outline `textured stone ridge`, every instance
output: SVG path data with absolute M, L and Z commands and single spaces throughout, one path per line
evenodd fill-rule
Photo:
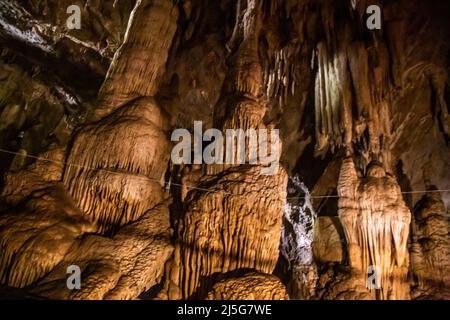
M 352 158 L 346 158 L 343 162 L 338 184 L 339 204 L 339 216 L 344 229 L 348 248 L 350 266 L 356 277 L 361 276 L 366 279 L 370 266 L 378 267 L 381 287 L 379 294 L 382 299 L 409 299 L 409 291 L 407 280 L 409 257 L 407 246 L 411 217 L 411 213 L 404 203 L 399 187 L 395 178 L 387 174 L 379 164 L 371 164 L 367 170 L 366 178 L 359 179 Z
M 94 235 L 86 235 L 74 245 L 64 258 L 43 280 L 39 281 L 33 292 L 37 295 L 54 299 L 135 299 L 141 294 L 159 283 L 163 275 L 163 266 L 172 254 L 171 233 L 168 208 L 166 202 L 145 213 L 139 220 L 124 227 L 112 238 L 108 238 Z M 73 291 L 68 289 L 66 285 L 67 276 L 66 271 L 69 265 L 76 265 L 80 267 L 82 272 L 82 289 Z
M 101 102 L 95 112 L 95 116 L 98 120 L 132 99 L 144 96 L 152 97 L 156 95 L 160 79 L 164 71 L 175 30 L 178 16 L 178 8 L 173 0 L 142 0 L 137 1 L 130 17 L 122 45 L 116 52 L 105 80 L 99 94 Z
M 0 0 L 0 298 L 9 290 L 12 296 L 67 299 L 286 299 L 324 299 L 450 299 L 450 240 L 449 236 L 450 176 L 450 44 L 450 1 L 277 0 L 113 0 Z M 175 164 L 171 159 L 171 133 L 178 128 L 191 132 L 201 120 L 203 132 L 215 128 L 226 138 L 226 130 L 269 131 L 270 155 L 278 171 L 266 176 L 268 164 L 260 162 L 267 145 L 258 145 L 258 163 L 250 162 L 250 136 L 244 140 L 246 163 L 237 162 L 238 148 L 223 150 L 226 163 Z M 82 289 L 68 291 L 66 284 L 70 264 L 80 266 Z M 378 5 L 381 10 L 381 30 L 367 28 L 368 5 Z M 66 25 L 69 5 L 81 7 L 81 30 L 71 29 Z M 374 271 L 379 271 L 381 289 L 368 289 Z M 301 190 L 290 192 L 288 179 L 296 179 Z M 280 139 L 272 138 L 273 130 L 279 130 Z
M 416 279 L 417 287 L 415 287 L 412 293 L 416 297 L 421 299 L 442 297 L 450 298 L 448 288 L 450 285 L 450 256 L 449 221 L 445 211 L 445 207 L 438 192 L 433 193 L 431 188 L 431 193 L 424 196 L 416 206 L 414 213 L 414 231 L 413 240 L 411 246 L 411 269 Z
M 209 191 L 201 192 L 197 191 L 189 193 L 185 201 L 185 214 L 182 218 L 178 227 L 179 232 L 176 245 L 175 260 L 170 276 L 171 283 L 169 297 L 173 299 L 182 297 L 187 298 L 193 295 L 201 297 L 216 280 L 214 276 L 241 269 L 253 269 L 268 274 L 272 273 L 278 260 L 282 213 L 286 191 L 287 176 L 282 172 L 274 176 L 259 175 L 259 167 L 248 168 L 230 169 L 220 176 L 204 177 L 197 186 L 201 188 L 212 186 Z M 198 269 L 199 264 L 204 267 Z
M 212 289 L 208 294 L 206 298 L 208 300 L 284 300 L 288 299 L 288 295 L 284 286 L 278 278 L 272 275 L 258 273 L 254 272 L 240 277 L 235 277 L 220 281 L 214 285 Z
M 57 184 L 35 191 L 29 195 L 27 200 L 13 210 L 0 216 L 0 245 L 1 249 L 0 260 L 0 283 L 13 287 L 22 288 L 32 284 L 49 272 L 69 253 L 77 237 L 86 232 L 91 232 L 95 229 L 79 210 L 60 184 Z
M 69 165 L 64 174 L 64 182 L 80 208 L 97 224 L 100 232 L 109 233 L 126 224 L 137 219 L 148 210 L 157 205 L 163 197 L 162 181 L 170 153 L 170 147 L 165 130 L 167 119 L 163 112 L 152 98 L 141 98 L 125 106 L 98 123 L 89 125 L 82 129 L 76 137 L 68 159 Z

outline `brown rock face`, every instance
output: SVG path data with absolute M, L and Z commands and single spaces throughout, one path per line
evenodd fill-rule
M 314 257 L 316 261 L 325 262 L 335 262 L 339 263 L 343 261 L 344 257 L 344 240 L 339 232 L 342 228 L 340 220 L 335 217 L 319 217 L 316 223 L 315 237 L 313 245 L 314 245 Z
M 413 290 L 413 294 L 419 298 L 436 298 L 443 297 L 448 298 L 447 289 L 449 285 L 450 277 L 448 272 L 450 265 L 450 259 L 449 254 L 450 247 L 449 236 L 449 220 L 445 213 L 445 207 L 439 193 L 435 192 L 424 196 L 416 206 L 414 213 L 414 226 L 415 230 L 411 247 L 411 268 L 417 282 L 417 287 Z
M 348 158 L 343 161 L 338 185 L 339 203 L 339 216 L 345 232 L 347 242 L 350 266 L 356 275 L 361 274 L 365 280 L 367 270 L 375 270 L 375 274 L 380 278 L 377 286 L 381 299 L 406 299 L 410 296 L 407 281 L 409 258 L 407 246 L 411 213 L 404 203 L 397 183 L 394 177 L 387 175 L 383 168 L 377 164 L 370 165 L 365 178 L 359 179 L 352 159 Z
M 69 166 L 65 172 L 63 181 L 81 209 L 97 224 L 100 232 L 108 233 L 138 218 L 158 204 L 163 197 L 162 183 L 165 168 L 162 164 L 167 163 L 170 152 L 170 146 L 167 140 L 165 129 L 167 121 L 162 111 L 153 99 L 141 98 L 125 106 L 98 123 L 86 126 L 77 136 L 68 159 Z
M 170 240 L 171 235 L 167 203 L 163 203 L 144 214 L 139 220 L 124 227 L 113 237 L 109 238 L 93 235 L 87 235 L 77 242 L 53 270 L 41 280 L 32 291 L 37 295 L 54 299 L 133 299 L 158 284 L 163 275 L 162 267 L 174 250 Z M 83 275 L 83 284 L 80 290 L 72 291 L 66 287 L 66 270 L 71 264 L 80 267 Z
M 245 276 L 223 280 L 215 284 L 207 296 L 207 300 L 283 300 L 288 299 L 288 295 L 281 281 L 272 275 L 256 273 L 252 273 Z
M 188 297 L 195 296 L 201 297 L 222 274 L 242 269 L 252 269 L 269 274 L 273 272 L 278 259 L 278 251 L 281 228 L 281 217 L 280 213 L 284 204 L 283 197 L 285 193 L 286 183 L 285 176 L 281 173 L 276 176 L 259 176 L 260 167 L 245 169 L 230 169 L 217 176 L 203 178 L 197 186 L 202 189 L 209 185 L 215 186 L 206 192 L 192 191 L 185 201 L 185 214 L 182 218 L 178 227 L 179 233 L 175 255 L 175 262 L 170 277 L 172 282 L 169 294 L 170 298 Z M 201 264 L 205 267 L 200 269 L 196 267 Z
M 0 274 L 2 283 L 13 287 L 22 288 L 34 283 L 54 268 L 65 256 L 70 251 L 75 239 L 85 232 L 92 232 L 94 229 L 68 196 L 61 185 L 55 185 L 33 192 L 24 203 L 8 213 L 1 216 L 0 223 L 3 228 L 0 238 L 2 249 Z
M 450 299 L 450 241 L 449 237 L 450 173 L 450 44 L 450 4 L 445 1 L 426 1 L 286 0 L 269 1 L 141 0 L 90 1 L 0 0 L 0 295 L 54 299 Z M 192 138 L 184 162 L 174 161 L 175 141 L 169 141 L 178 128 Z M 80 29 L 69 27 L 67 8 L 74 5 L 80 8 Z M 370 28 L 368 5 L 380 7 L 380 28 Z M 78 276 L 81 287 L 69 285 Z M 204 135 L 197 136 L 199 123 Z

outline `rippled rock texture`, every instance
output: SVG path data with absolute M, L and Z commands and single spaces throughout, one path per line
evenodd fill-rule
M 13 0 L 0 2 L 0 291 L 29 298 L 72 299 L 450 299 L 450 242 L 449 237 L 450 171 L 450 42 L 450 5 L 444 1 L 283 0 L 277 1 L 253 0 L 181 0 L 98 1 Z M 269 138 L 274 171 L 267 175 L 267 163 L 251 163 L 250 137 L 243 140 L 245 163 L 175 163 L 171 157 L 173 146 L 171 135 L 177 128 L 193 134 L 196 120 L 202 122 L 203 130 L 214 128 L 225 136 L 228 130 L 279 130 L 280 139 Z M 380 7 L 380 29 L 368 28 L 369 5 Z M 68 284 L 74 266 L 78 271 L 82 286 L 73 288 Z M 79 29 L 66 23 L 79 8 Z M 240 152 L 236 149 L 225 150 L 225 157 L 236 158 Z

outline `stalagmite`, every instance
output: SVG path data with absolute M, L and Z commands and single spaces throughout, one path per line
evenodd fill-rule
M 339 216 L 343 225 L 348 245 L 350 263 L 353 273 L 360 277 L 366 277 L 370 265 L 380 271 L 379 277 L 381 285 L 379 298 L 384 299 L 405 299 L 409 297 L 409 291 L 406 277 L 408 272 L 409 257 L 407 245 L 411 215 L 409 210 L 404 203 L 400 189 L 395 178 L 385 172 L 380 164 L 372 163 L 367 170 L 366 178 L 359 179 L 352 158 L 346 158 L 343 162 L 338 184 L 339 204 Z
M 214 186 L 208 191 L 192 190 L 185 201 L 185 213 L 181 218 L 178 227 L 179 233 L 175 250 L 176 259 L 180 259 L 173 268 L 170 275 L 171 285 L 168 297 L 172 299 L 183 297 L 188 298 L 192 296 L 201 297 L 216 280 L 213 275 L 241 269 L 253 269 L 270 274 L 274 269 L 278 259 L 279 245 L 279 237 L 281 230 L 281 215 L 286 193 L 284 176 L 268 176 L 260 175 L 260 167 L 230 169 L 219 176 L 205 176 L 196 187 L 203 190 L 207 186 Z M 198 269 L 199 264 L 204 267 Z
M 170 145 L 167 138 L 168 119 L 165 113 L 152 97 L 156 92 L 167 58 L 170 44 L 176 29 L 177 10 L 172 1 L 166 0 L 151 1 L 138 1 L 131 15 L 124 41 L 121 48 L 117 51 L 100 93 L 99 106 L 95 111 L 94 120 L 100 120 L 84 127 L 76 137 L 68 159 L 74 165 L 68 167 L 64 174 L 64 183 L 80 208 L 96 223 L 99 232 L 107 234 L 113 233 L 117 228 L 137 219 L 160 202 L 163 197 L 163 178 L 170 153 Z M 136 32 L 141 28 L 146 27 L 149 22 L 158 24 L 159 28 L 152 27 L 150 32 Z
M 147 98 L 141 98 L 120 109 L 100 122 L 85 127 L 77 136 L 68 159 L 69 164 L 64 175 L 64 182 L 80 208 L 97 224 L 100 232 L 112 232 L 118 227 L 135 220 L 148 210 L 154 207 L 162 198 L 163 194 L 162 181 L 170 153 L 170 147 L 165 130 L 167 123 L 166 117 L 163 112 L 153 99 Z
M 174 262 L 168 277 L 167 289 L 169 299 L 188 298 L 197 298 L 205 296 L 215 282 L 221 279 L 220 275 L 241 269 L 252 269 L 269 274 L 273 272 L 278 259 L 282 212 L 286 195 L 286 174 L 281 168 L 273 175 L 261 175 L 261 166 L 248 164 L 248 153 L 245 164 L 212 165 L 207 167 L 207 175 L 199 179 L 196 187 L 200 190 L 193 190 L 188 193 L 184 203 L 184 214 L 180 217 Z M 230 40 L 231 46 L 238 45 L 223 87 L 222 96 L 215 109 L 214 122 L 225 133 L 227 129 L 253 129 L 264 128 L 263 117 L 267 108 L 261 99 L 262 89 L 262 71 L 258 54 L 259 15 L 261 8 L 261 1 L 248 1 L 242 14 L 245 22 L 235 29 L 235 39 Z M 250 143 L 246 140 L 245 146 L 247 151 Z M 237 149 L 232 156 L 236 157 Z
M 95 112 L 94 119 L 100 119 L 132 100 L 143 96 L 152 97 L 156 94 L 161 76 L 164 71 L 173 37 L 175 33 L 178 11 L 176 4 L 169 0 L 142 0 L 137 2 L 130 16 L 124 40 L 121 46 L 116 52 L 105 80 L 99 94 L 99 105 Z
M 433 297 L 437 292 L 442 291 L 446 297 L 450 297 L 450 293 L 448 287 L 450 284 L 450 254 L 449 223 L 440 194 L 430 189 L 430 193 L 426 194 L 415 207 L 414 214 L 415 233 L 413 234 L 413 238 L 411 252 L 411 269 L 414 275 L 417 279 L 417 287 L 414 288 L 413 295 L 420 298 Z
M 39 160 L 30 172 L 21 175 L 28 180 L 27 188 L 20 190 L 13 189 L 18 184 L 12 179 L 8 180 L 4 191 L 10 205 L 25 202 L 0 218 L 0 224 L 4 229 L 0 230 L 0 282 L 13 287 L 23 287 L 34 284 L 34 289 L 38 295 L 50 298 L 69 299 L 133 299 L 160 282 L 162 275 L 162 267 L 171 255 L 173 248 L 170 239 L 171 232 L 168 205 L 163 188 L 163 179 L 170 153 L 170 145 L 167 138 L 168 119 L 165 113 L 152 97 L 159 83 L 159 77 L 164 67 L 176 27 L 177 9 L 171 0 L 155 1 L 138 1 L 130 19 L 126 37 L 121 49 L 117 52 L 100 96 L 100 103 L 90 123 L 79 130 L 74 140 L 65 163 L 64 155 L 49 153 L 48 162 Z M 74 264 L 81 267 L 84 287 L 72 293 L 66 286 L 67 267 Z M 159 22 L 161 28 L 149 33 L 130 32 L 150 22 Z M 86 235 L 96 232 L 100 235 Z

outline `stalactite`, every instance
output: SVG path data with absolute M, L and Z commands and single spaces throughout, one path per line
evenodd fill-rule
M 350 148 L 359 148 L 354 145 L 367 134 L 369 160 L 381 160 L 390 168 L 389 147 L 391 134 L 389 120 L 391 99 L 389 95 L 390 82 L 389 77 L 389 54 L 387 48 L 377 35 L 373 35 L 371 47 L 359 39 L 352 38 L 352 21 L 341 22 L 335 21 L 329 6 L 325 5 L 322 9 L 322 20 L 325 36 L 323 40 L 318 43 L 316 49 L 317 71 L 315 85 L 315 111 L 316 151 L 317 155 L 324 155 L 329 150 L 341 147 Z
M 267 64 L 263 74 L 263 80 L 265 91 L 265 95 L 268 99 L 273 101 L 278 104 L 280 109 L 283 110 L 290 96 L 294 96 L 296 92 L 295 91 L 300 82 L 300 75 L 299 64 L 296 60 L 301 59 L 299 43 L 295 39 L 285 47 L 282 48 L 275 52 L 273 57 Z
M 380 295 L 381 299 L 403 299 L 408 298 L 409 294 L 406 276 L 408 271 L 409 258 L 407 244 L 411 215 L 403 200 L 400 188 L 397 183 L 395 178 L 386 173 L 379 164 L 374 163 L 369 166 L 366 177 L 359 179 L 352 158 L 346 158 L 342 165 L 338 186 L 339 202 L 339 216 L 343 225 L 348 245 L 350 264 L 356 276 L 365 277 L 369 266 L 376 266 L 380 271 L 381 284 Z

